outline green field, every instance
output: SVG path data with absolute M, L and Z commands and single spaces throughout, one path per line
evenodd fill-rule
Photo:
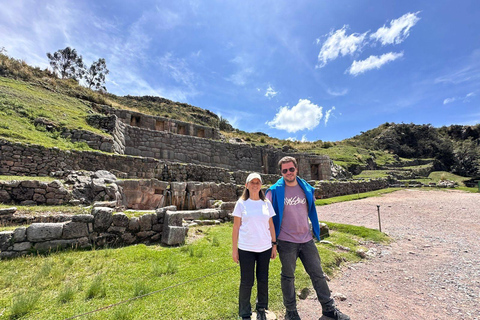
M 88 319 L 236 319 L 238 299 L 239 269 L 231 260 L 231 239 L 232 223 L 220 226 L 191 229 L 193 235 L 202 237 L 192 243 L 179 247 L 165 247 L 158 245 L 143 245 L 87 251 L 65 251 L 0 261 L 0 319 L 63 319 L 138 297 L 149 293 L 153 294 L 82 317 Z M 317 243 L 325 272 L 331 276 L 344 261 L 358 261 L 362 259 L 355 252 L 362 248 L 360 241 L 368 240 L 388 242 L 388 238 L 378 231 L 364 228 L 331 224 L 331 237 L 327 239 L 334 245 Z M 270 310 L 284 313 L 280 285 L 280 262 L 278 258 L 272 261 L 270 271 Z M 296 284 L 298 289 L 311 286 L 309 279 L 299 262 Z M 335 244 L 349 247 L 353 250 L 349 252 L 336 249 Z

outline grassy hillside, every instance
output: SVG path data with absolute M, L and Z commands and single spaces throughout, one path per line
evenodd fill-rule
M 0 136 L 8 140 L 40 144 L 49 147 L 58 147 L 64 149 L 89 149 L 85 143 L 74 143 L 61 137 L 59 131 L 47 132 L 44 127 L 35 124 L 35 120 L 42 117 L 60 128 L 77 129 L 81 129 L 103 134 L 100 130 L 94 128 L 88 125 L 85 120 L 86 115 L 90 112 L 90 108 L 85 101 L 63 94 L 58 93 L 21 81 L 0 77 L 0 116 L 2 120 L 0 126 Z
M 142 97 L 126 96 L 122 97 L 90 90 L 80 85 L 76 81 L 59 79 L 49 71 L 31 67 L 21 60 L 17 60 L 0 53 L 0 137 L 9 140 L 40 144 L 49 147 L 58 147 L 64 149 L 89 149 L 85 143 L 73 143 L 60 137 L 59 131 L 63 128 L 87 130 L 102 134 L 102 132 L 88 125 L 85 120 L 86 116 L 92 112 L 92 104 L 104 104 L 117 108 L 130 110 L 219 128 L 227 140 L 231 139 L 240 140 L 251 145 L 270 146 L 288 151 L 304 152 L 327 155 L 337 164 L 356 174 L 365 169 L 372 169 L 378 166 L 393 165 L 403 166 L 404 161 L 414 158 L 421 159 L 430 158 L 434 160 L 438 169 L 450 171 L 463 176 L 480 176 L 480 125 L 443 127 L 438 129 L 428 125 L 386 123 L 346 140 L 334 142 L 325 141 L 303 142 L 277 139 L 260 132 L 251 133 L 232 128 L 228 121 L 205 109 L 159 97 L 146 96 Z M 45 118 L 57 127 L 57 131 L 49 132 L 34 123 L 37 118 Z

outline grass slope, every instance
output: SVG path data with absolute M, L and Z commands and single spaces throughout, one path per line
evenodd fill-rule
M 87 103 L 81 100 L 63 94 L 59 94 L 22 81 L 13 80 L 8 78 L 0 77 L 0 136 L 8 140 L 38 144 L 48 147 L 57 147 L 63 149 L 90 149 L 85 143 L 74 143 L 61 137 L 58 131 L 48 132 L 42 127 L 35 127 L 34 120 L 40 117 L 48 119 L 60 127 L 64 127 L 70 129 L 81 129 L 94 132 L 98 134 L 106 134 L 101 131 L 88 125 L 85 120 L 86 116 L 91 110 Z

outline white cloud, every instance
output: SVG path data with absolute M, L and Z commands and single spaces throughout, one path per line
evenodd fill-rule
M 421 19 L 417 16 L 419 12 L 414 13 L 408 13 L 397 19 L 390 21 L 390 27 L 386 27 L 385 25 L 377 30 L 376 32 L 370 35 L 371 39 L 378 41 L 382 43 L 382 45 L 393 44 L 398 44 L 404 41 L 409 35 L 410 29 Z
M 444 105 L 454 102 L 456 99 L 455 97 L 451 98 L 446 98 L 443 102 Z
M 453 97 L 444 99 L 443 104 L 445 105 L 453 102 L 459 100 L 463 102 L 464 103 L 470 102 L 470 99 L 476 96 L 476 94 L 475 92 L 471 92 L 467 94 L 466 93 L 465 97 Z
M 332 113 L 336 108 L 334 106 L 326 112 L 324 121 L 325 125 L 326 126 Z
M 327 91 L 327 93 L 333 96 L 343 96 L 347 94 L 348 93 L 348 89 L 341 89 L 343 90 L 336 89 L 332 89 L 328 88 Z
M 265 96 L 266 97 L 270 99 L 274 97 L 279 93 L 273 89 L 275 88 L 273 88 L 270 84 L 266 91 Z
M 267 122 L 268 126 L 281 130 L 285 130 L 288 132 L 295 132 L 306 129 L 311 130 L 318 125 L 323 115 L 322 110 L 323 108 L 313 103 L 307 99 L 300 99 L 298 104 L 289 109 L 288 106 L 281 107 L 280 109 L 272 121 Z
M 328 38 L 323 45 L 319 53 L 318 58 L 319 63 L 316 68 L 321 68 L 325 66 L 329 60 L 335 60 L 339 55 L 344 56 L 348 55 L 352 55 L 363 47 L 365 38 L 368 31 L 362 34 L 354 33 L 347 36 L 346 33 L 348 26 L 344 25 L 341 29 L 334 31 L 336 32 L 331 31 Z
M 306 136 L 306 134 L 302 136 L 301 142 L 309 142 L 309 141 Z
M 378 69 L 387 63 L 395 60 L 403 56 L 403 52 L 397 53 L 390 52 L 379 56 L 371 56 L 365 60 L 359 61 L 354 61 L 349 69 L 346 71 L 355 76 L 362 73 L 372 69 Z

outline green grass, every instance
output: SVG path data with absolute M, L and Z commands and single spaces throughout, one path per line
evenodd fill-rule
M 182 247 L 171 247 L 138 245 L 121 248 L 86 251 L 65 251 L 1 261 L 0 266 L 0 309 L 6 308 L 0 319 L 13 319 L 17 317 L 24 319 L 63 319 L 148 293 L 154 294 L 89 315 L 84 319 L 237 319 L 239 270 L 231 258 L 231 237 L 232 223 L 214 227 L 201 227 L 203 237 Z M 352 228 L 329 223 L 332 227 L 331 237 L 327 239 L 333 242 L 334 246 L 317 243 L 325 272 L 332 276 L 343 261 L 358 261 L 362 259 L 354 252 L 361 247 L 359 240 L 384 239 L 378 231 L 363 232 L 358 226 Z M 280 262 L 278 258 L 271 262 L 270 275 L 270 309 L 277 312 L 284 312 L 280 284 Z M 296 275 L 296 285 L 299 290 L 312 285 L 299 260 Z M 347 252 L 336 249 L 335 245 L 349 246 L 353 251 Z M 253 304 L 256 295 L 255 288 L 251 298 Z
M 0 181 L 12 181 L 14 180 L 18 181 L 35 180 L 45 182 L 51 182 L 58 179 L 52 177 L 44 176 L 10 176 L 0 175 Z
M 353 178 L 356 179 L 367 179 L 384 178 L 390 175 L 387 173 L 391 171 L 392 170 L 364 170 L 358 175 L 354 175 Z
M 465 186 L 463 182 L 464 181 L 471 179 L 467 177 L 463 177 L 449 172 L 443 171 L 435 171 L 430 173 L 428 177 L 424 179 L 412 179 L 407 181 L 415 181 L 420 182 L 425 184 L 432 183 L 437 183 L 443 180 L 448 180 L 458 182 L 459 186 L 463 187 Z
M 86 207 L 67 205 L 58 205 L 56 206 L 48 205 L 26 206 L 14 204 L 0 204 L 0 209 L 5 208 L 16 207 L 17 209 L 16 214 L 40 215 L 47 214 L 89 214 L 92 208 Z
M 321 206 L 330 204 L 335 203 L 355 200 L 362 199 L 370 197 L 378 196 L 397 191 L 402 189 L 400 188 L 388 188 L 384 189 L 379 190 L 362 193 L 348 195 L 340 196 L 324 199 L 317 199 L 315 203 L 317 206 Z
M 57 147 L 61 149 L 68 149 L 91 150 L 85 143 L 74 143 L 61 137 L 58 131 L 50 132 L 46 131 L 43 127 L 35 127 L 34 120 L 39 117 L 45 118 L 53 122 L 59 127 L 63 127 L 71 129 L 81 129 L 90 131 L 102 135 L 106 135 L 103 132 L 86 124 L 85 118 L 91 108 L 87 103 L 81 100 L 67 95 L 54 92 L 26 82 L 0 77 L 0 137 L 12 141 L 32 143 L 41 145 L 47 147 Z

